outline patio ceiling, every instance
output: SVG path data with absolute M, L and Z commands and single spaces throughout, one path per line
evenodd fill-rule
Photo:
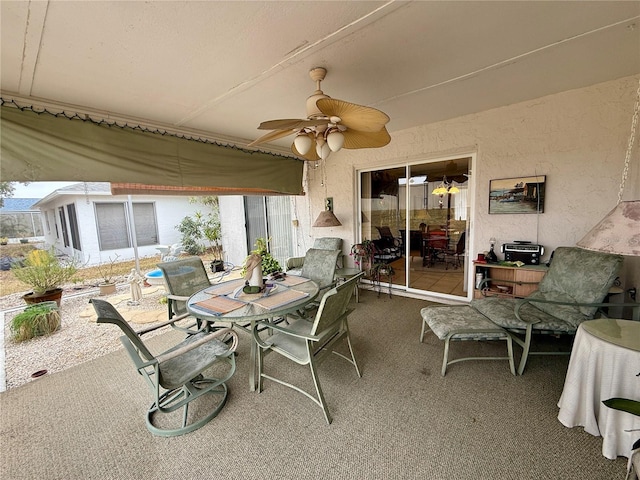
M 387 127 L 392 135 L 396 131 L 640 73 L 640 2 L 527 2 L 351 2 L 115 2 L 13 2 L 0 2 L 1 24 L 1 98 L 22 104 L 61 105 L 71 111 L 94 114 L 112 120 L 124 119 L 178 131 L 197 132 L 204 136 L 243 147 L 261 134 L 256 126 L 266 119 L 304 117 L 305 99 L 316 89 L 307 72 L 316 65 L 329 69 L 322 90 L 332 97 L 378 108 L 392 117 Z M 266 146 L 274 152 L 290 154 L 291 136 Z

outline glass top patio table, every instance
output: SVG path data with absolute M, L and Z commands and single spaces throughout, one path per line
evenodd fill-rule
M 309 279 L 292 275 L 288 275 L 282 280 L 266 282 L 274 286 L 266 296 L 262 293 L 254 294 L 246 294 L 241 290 L 245 279 L 235 279 L 213 285 L 194 294 L 187 300 L 187 310 L 193 315 L 200 319 L 212 322 L 227 322 L 235 324 L 250 332 L 258 320 L 262 320 L 281 317 L 299 310 L 314 300 L 319 291 L 318 285 Z M 256 342 L 251 338 L 250 383 L 250 389 L 255 392 L 256 386 L 256 370 L 257 348 Z M 204 302 L 209 302 L 212 309 L 205 309 L 198 306 Z M 250 322 L 250 328 L 240 324 Z M 217 312 L 212 311 L 217 308 L 221 310 Z
M 297 311 L 315 299 L 319 291 L 318 284 L 306 278 L 291 275 L 280 281 L 272 281 L 266 282 L 275 286 L 266 297 L 263 293 L 253 294 L 246 294 L 240 289 L 244 284 L 244 279 L 229 280 L 206 288 L 192 295 L 187 302 L 187 308 L 191 314 L 205 320 L 216 322 L 249 322 L 282 316 Z M 230 300 L 235 300 L 244 305 L 226 312 L 216 312 L 199 308 L 198 303 L 212 299 L 214 297 L 223 297 Z M 292 297 L 287 295 L 295 292 L 299 292 L 306 295 L 280 305 L 276 305 L 269 308 L 265 306 L 265 300 L 275 300 L 279 297 L 283 297 L 283 301 Z M 240 286 L 239 293 L 234 296 L 233 292 Z

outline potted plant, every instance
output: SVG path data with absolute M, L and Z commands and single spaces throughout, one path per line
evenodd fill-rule
M 16 315 L 11 321 L 10 327 L 13 339 L 18 342 L 28 340 L 36 336 L 48 335 L 54 332 L 60 328 L 61 320 L 57 304 L 53 301 L 48 301 L 28 306 L 23 312 Z
M 30 304 L 48 301 L 56 301 L 59 306 L 62 294 L 62 290 L 59 286 L 72 279 L 78 269 L 78 262 L 75 258 L 64 260 L 59 259 L 52 250 L 33 250 L 27 256 L 24 262 L 20 265 L 16 264 L 12 265 L 11 270 L 16 278 L 31 287 L 33 291 L 23 296 L 26 303 Z
M 98 284 L 100 291 L 100 295 L 109 295 L 115 293 L 116 289 L 116 285 L 114 279 L 115 275 L 114 270 L 116 263 L 119 257 L 120 256 L 116 253 L 113 259 L 109 255 L 109 260 L 98 265 L 97 268 L 103 280 Z
M 354 257 L 354 262 L 356 266 L 362 266 L 362 269 L 368 272 L 372 268 L 373 264 L 374 256 L 377 251 L 376 247 L 372 240 L 365 239 L 360 243 L 352 245 L 350 255 Z
M 258 254 L 261 258 L 261 262 L 262 274 L 265 276 L 277 272 L 281 272 L 282 269 L 278 261 L 272 256 L 268 250 L 268 240 L 263 238 L 258 238 L 255 243 L 255 249 L 251 251 L 249 256 L 245 260 L 246 264 L 247 259 L 251 257 L 251 254 Z M 244 276 L 246 272 L 246 268 L 244 266 L 240 275 Z

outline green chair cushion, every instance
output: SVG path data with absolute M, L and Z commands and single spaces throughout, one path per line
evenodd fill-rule
M 548 314 L 529 304 L 524 305 L 519 312 L 524 321 L 519 320 L 515 315 L 516 299 L 508 299 L 493 297 L 472 300 L 470 304 L 473 308 L 501 327 L 509 329 L 525 330 L 529 322 L 533 324 L 532 329 L 568 333 L 574 333 L 576 329 L 572 324 Z
M 551 301 L 573 303 L 600 303 L 604 300 L 620 269 L 623 261 L 621 256 L 585 250 L 577 247 L 560 247 L 555 250 L 551 267 L 538 286 L 538 290 L 527 298 L 533 299 L 538 298 Z M 565 320 L 576 328 L 582 321 L 593 318 L 598 307 L 563 305 L 536 303 L 537 308 L 557 318 Z

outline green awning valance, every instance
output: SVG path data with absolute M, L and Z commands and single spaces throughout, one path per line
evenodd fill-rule
M 0 180 L 5 181 L 102 181 L 178 187 L 220 187 L 240 192 L 246 188 L 248 192 L 263 191 L 272 193 L 302 195 L 303 162 L 289 157 L 178 137 L 173 135 L 140 131 L 127 127 L 93 123 L 76 118 L 59 117 L 48 113 L 41 114 L 8 106 L 1 106 L 0 155 Z

